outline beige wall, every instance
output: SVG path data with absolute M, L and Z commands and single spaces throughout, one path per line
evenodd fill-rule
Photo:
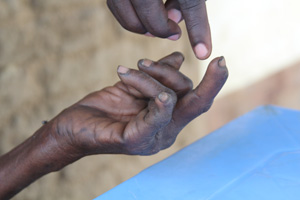
M 300 14 L 299 10 L 300 6 L 300 1 L 294 0 L 250 0 L 208 0 L 207 3 L 214 47 L 212 56 L 217 56 L 223 53 L 226 58 L 230 72 L 230 78 L 227 83 L 226 87 L 223 91 L 223 94 L 228 94 L 233 91 L 250 85 L 270 75 L 287 67 L 300 60 Z
M 195 85 L 199 82 L 200 76 L 204 72 L 206 64 L 198 62 L 191 51 L 185 31 L 178 42 L 144 37 L 130 33 L 122 29 L 114 19 L 106 7 L 104 0 L 50 0 L 46 1 L 32 0 L 0 0 L 0 141 L 0 154 L 4 153 L 21 142 L 41 126 L 41 121 L 52 118 L 64 108 L 70 105 L 90 92 L 112 84 L 117 81 L 116 68 L 119 64 L 134 68 L 138 60 L 142 58 L 158 59 L 174 51 L 180 51 L 185 54 L 186 60 L 183 66 L 183 71 L 193 79 Z M 248 103 L 240 104 L 237 95 L 232 96 L 228 95 L 237 89 L 248 85 L 271 74 L 299 58 L 299 29 L 296 25 L 296 17 L 300 18 L 297 12 L 297 1 L 289 0 L 284 2 L 278 1 L 249 1 L 217 0 L 208 2 L 214 47 L 213 56 L 225 55 L 230 71 L 230 77 L 224 89 L 223 95 L 229 96 L 219 100 L 233 103 L 229 105 L 216 102 L 216 108 L 209 114 L 202 116 L 190 124 L 179 137 L 174 146 L 152 157 L 104 155 L 85 158 L 67 167 L 62 171 L 45 176 L 20 193 L 15 199 L 91 199 L 97 196 L 137 173 L 146 167 L 169 155 L 206 134 L 217 127 L 248 110 L 242 109 L 239 105 L 251 109 Z M 258 103 L 266 103 L 271 102 L 266 100 Z M 284 11 L 290 7 L 289 13 Z M 264 92 L 258 93 L 263 96 Z

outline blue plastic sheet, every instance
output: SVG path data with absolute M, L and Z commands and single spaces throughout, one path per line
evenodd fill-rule
M 95 199 L 96 200 L 109 200 L 113 199 L 132 200 L 164 200 L 168 199 L 177 200 L 264 200 L 300 200 L 300 112 L 273 106 L 264 106 L 256 109 L 235 120 L 216 131 L 190 145 L 166 159 L 148 168 L 137 175 Z

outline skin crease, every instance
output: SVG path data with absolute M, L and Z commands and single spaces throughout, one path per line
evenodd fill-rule
M 184 59 L 181 53 L 175 52 L 156 62 L 145 59 L 138 62 L 139 70 L 129 69 L 119 65 L 118 73 L 121 80 L 114 85 L 95 92 L 88 95 L 78 102 L 62 111 L 59 115 L 44 125 L 27 140 L 6 154 L 0 157 L 0 180 L 5 180 L 0 182 L 0 199 L 9 199 L 31 183 L 45 174 L 59 170 L 84 156 L 96 154 L 152 155 L 172 145 L 180 131 L 192 120 L 209 109 L 215 97 L 226 81 L 228 74 L 224 58 L 220 57 L 212 60 L 201 83 L 194 90 L 191 80 L 180 72 L 179 69 Z
M 185 21 L 188 34 L 191 45 L 197 58 L 203 60 L 208 58 L 211 54 L 212 48 L 211 36 L 206 7 L 205 0 L 167 0 L 165 4 L 160 0 L 107 0 L 107 4 L 110 10 L 122 27 L 129 31 L 154 37 L 167 38 L 171 40 L 176 40 L 180 38 L 181 34 L 181 30 L 178 24 L 183 20 Z

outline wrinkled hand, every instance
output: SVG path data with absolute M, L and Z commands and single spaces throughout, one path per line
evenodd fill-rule
M 107 0 L 107 4 L 109 8 L 122 27 L 132 32 L 164 38 L 168 38 L 172 40 L 176 40 L 180 38 L 181 34 L 181 30 L 178 24 L 181 20 L 185 21 L 191 45 L 192 46 L 196 56 L 200 59 L 205 59 L 209 57 L 212 49 L 210 29 L 208 21 L 205 0 L 167 0 L 164 5 L 162 0 Z
M 173 144 L 178 134 L 189 122 L 209 109 L 215 97 L 227 79 L 228 74 L 224 58 L 216 58 L 211 62 L 203 79 L 199 85 L 193 90 L 191 80 L 178 71 L 184 59 L 181 53 L 176 52 L 156 62 L 145 59 L 138 62 L 139 70 L 129 69 L 119 65 L 118 72 L 121 81 L 112 86 L 90 94 L 72 106 L 65 110 L 53 120 L 56 132 L 52 135 L 59 143 L 62 150 L 70 156 L 75 156 L 77 159 L 86 155 L 106 153 L 113 153 L 145 155 L 150 155 L 168 147 Z

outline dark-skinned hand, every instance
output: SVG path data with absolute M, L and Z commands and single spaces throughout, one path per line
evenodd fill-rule
M 214 59 L 210 64 L 204 77 L 200 84 L 193 90 L 192 81 L 181 73 L 179 69 L 184 59 L 182 54 L 176 52 L 156 62 L 145 59 L 138 62 L 139 70 L 129 69 L 119 65 L 118 72 L 121 81 L 110 87 L 105 88 L 89 95 L 80 101 L 64 111 L 52 121 L 57 131 L 53 136 L 61 145 L 65 152 L 69 152 L 79 158 L 85 155 L 93 154 L 110 153 L 142 155 L 150 155 L 168 147 L 173 144 L 178 134 L 189 122 L 209 109 L 215 97 L 225 82 L 228 74 L 223 57 Z
M 188 33 L 190 42 L 195 54 L 198 59 L 205 59 L 210 56 L 212 49 L 210 29 L 207 13 L 205 0 L 167 0 L 165 5 L 162 0 L 107 0 L 107 4 L 111 12 L 123 28 L 132 32 L 142 34 L 175 40 L 179 39 L 181 35 L 181 30 L 178 24 L 180 21 L 184 20 L 186 24 L 186 28 Z
M 78 102 L 63 111 L 53 119 L 44 125 L 31 137 L 8 153 L 0 157 L 0 179 L 5 181 L 0 183 L 0 199 L 8 199 L 35 180 L 48 173 L 59 170 L 69 164 L 85 156 L 95 154 L 113 154 L 146 155 L 154 154 L 172 145 L 180 131 L 191 121 L 209 109 L 214 99 L 226 81 L 228 74 L 224 57 L 214 58 L 209 65 L 204 77 L 198 86 L 194 89 L 191 80 L 181 73 L 179 69 L 184 59 L 181 53 L 176 52 L 156 62 L 146 59 L 138 61 L 139 70 L 131 69 L 122 66 L 118 66 L 118 74 L 121 80 L 114 85 L 88 95 Z

